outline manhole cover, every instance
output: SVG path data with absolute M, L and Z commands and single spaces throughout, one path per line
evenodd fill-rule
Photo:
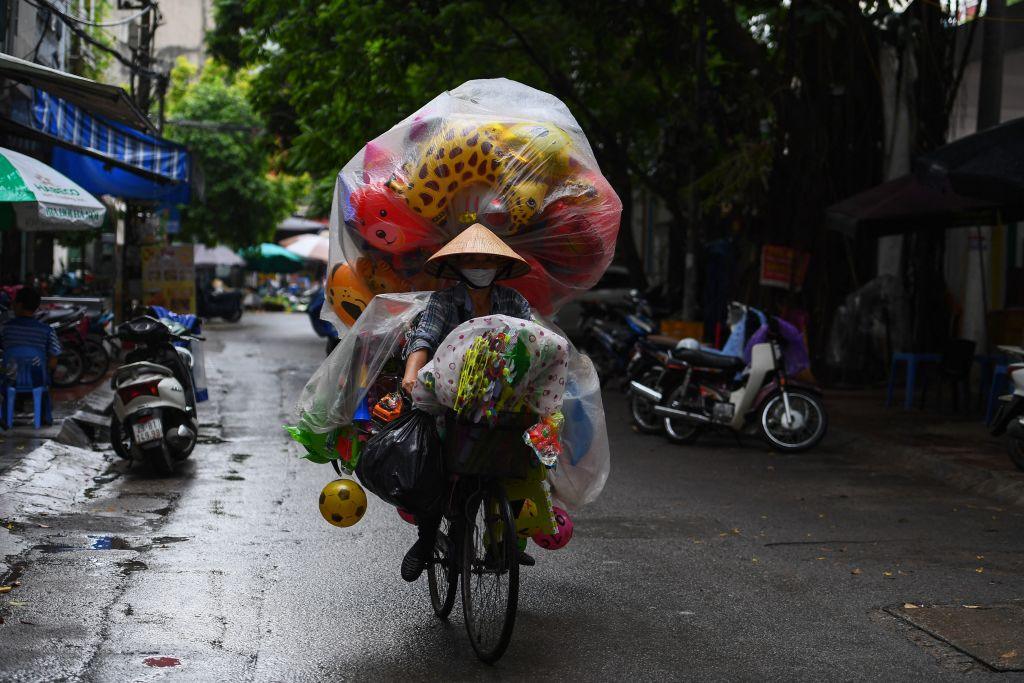
M 978 660 L 997 671 L 1024 671 L 1024 603 L 1006 603 L 990 605 L 941 605 L 916 607 L 910 604 L 888 608 L 888 612 Z

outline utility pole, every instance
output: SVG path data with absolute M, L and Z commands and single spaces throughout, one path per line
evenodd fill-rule
M 691 154 L 689 173 L 688 212 L 688 223 L 686 231 L 682 315 L 683 320 L 693 320 L 696 315 L 697 299 L 697 266 L 696 259 L 697 245 L 700 234 L 700 199 L 697 195 L 696 184 L 696 149 Z M 704 81 L 705 48 L 707 35 L 707 22 L 702 12 L 697 19 L 700 23 L 696 30 L 694 95 L 695 121 L 696 134 L 700 136 L 703 126 L 703 112 L 702 101 Z
M 978 98 L 977 130 L 979 131 L 998 125 L 1001 115 L 1001 100 L 1003 81 L 1004 44 L 1006 0 L 988 0 L 986 13 L 978 20 L 982 21 L 983 37 L 980 66 L 980 78 Z
M 151 74 L 153 63 L 154 34 L 157 26 L 157 11 L 152 0 L 118 0 L 118 10 L 137 10 L 152 9 L 141 14 L 138 25 L 138 38 L 137 45 L 132 45 L 136 64 L 138 68 L 138 84 L 134 92 L 136 103 L 141 111 L 148 116 L 151 104 L 151 95 L 152 85 Z

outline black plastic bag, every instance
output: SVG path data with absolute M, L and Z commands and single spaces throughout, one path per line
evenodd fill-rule
M 444 501 L 447 479 L 443 464 L 439 438 L 434 417 L 420 410 L 412 410 L 396 419 L 367 442 L 361 455 L 356 471 L 362 484 L 380 498 L 413 514 L 432 514 L 440 511 Z

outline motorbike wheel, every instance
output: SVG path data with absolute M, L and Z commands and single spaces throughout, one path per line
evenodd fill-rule
M 57 363 L 52 373 L 51 380 L 53 387 L 64 388 L 76 385 L 83 374 L 86 364 L 85 359 L 77 349 L 65 346 L 57 359 Z
M 670 442 L 677 444 L 690 444 L 696 441 L 703 430 L 703 425 L 686 420 L 666 417 L 662 420 L 665 435 Z M 668 407 L 681 408 L 688 406 L 692 409 L 699 398 L 696 394 L 696 386 L 690 385 L 684 395 L 682 386 L 676 388 L 670 395 L 667 402 Z
M 228 322 L 234 323 L 239 321 L 242 317 L 243 313 L 242 307 L 240 305 L 236 310 L 232 311 L 229 315 L 223 316 L 223 319 Z
M 96 382 L 106 375 L 110 365 L 110 358 L 106 350 L 101 343 L 88 339 L 84 343 L 82 350 L 82 354 L 85 361 L 83 372 L 79 378 L 79 382 L 85 384 L 90 384 Z
M 664 428 L 663 419 L 653 413 L 654 404 L 634 392 L 630 396 L 630 403 L 632 422 L 639 432 L 650 434 L 661 432 Z M 641 385 L 650 386 L 654 383 L 655 377 L 654 373 L 646 373 L 641 380 Z
M 785 406 L 781 391 L 769 396 L 761 411 L 760 422 L 763 436 L 772 448 L 781 452 L 797 452 L 806 450 L 817 444 L 825 435 L 827 428 L 827 415 L 820 399 L 812 394 L 796 391 L 787 391 L 791 411 L 798 415 L 796 425 L 788 428 L 783 424 L 785 417 Z
M 1024 440 L 1022 440 L 1011 437 L 1007 439 L 1008 455 L 1018 469 L 1024 470 Z
M 175 469 L 175 461 L 166 445 L 161 443 L 154 447 L 143 449 L 144 457 L 152 469 L 159 474 L 168 475 L 173 473 Z
M 118 456 L 124 459 L 131 460 L 131 455 L 124 441 L 124 435 L 122 431 L 122 425 L 119 419 L 114 415 L 111 420 L 110 429 L 110 438 L 113 449 Z

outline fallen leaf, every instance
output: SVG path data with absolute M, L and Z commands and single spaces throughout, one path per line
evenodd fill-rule
M 4 586 L 0 586 L 0 594 L 8 593 L 12 590 L 13 586 L 6 585 Z
M 893 572 L 889 571 L 882 571 L 883 575 L 887 578 L 894 578 L 894 576 Z
M 978 609 L 981 607 L 978 605 L 969 605 L 965 604 L 961 606 L 967 609 Z
M 978 560 L 982 560 L 984 559 L 984 555 L 976 555 L 976 559 Z
M 1012 659 L 1018 656 L 1016 650 L 1011 650 L 1000 655 L 1000 659 Z
M 753 557 L 755 558 L 752 558 L 752 563 L 758 563 L 759 561 L 757 557 Z
M 983 567 L 979 567 L 975 569 L 976 573 L 984 573 L 984 569 Z
M 26 601 L 15 601 L 13 600 L 8 603 L 9 606 L 19 607 L 24 606 L 28 604 Z
M 904 609 L 915 609 L 919 608 L 919 606 L 915 604 L 911 603 L 904 603 L 903 606 Z
M 823 560 L 827 559 L 827 558 L 823 556 L 820 556 L 815 559 L 817 560 Z
M 36 523 L 39 528 L 51 528 L 49 525 L 40 523 Z
M 856 575 L 860 575 L 863 571 L 859 568 L 855 568 L 851 570 L 851 574 Z
M 823 513 L 819 513 L 818 516 L 820 518 L 824 518 L 825 516 L 825 514 Z

